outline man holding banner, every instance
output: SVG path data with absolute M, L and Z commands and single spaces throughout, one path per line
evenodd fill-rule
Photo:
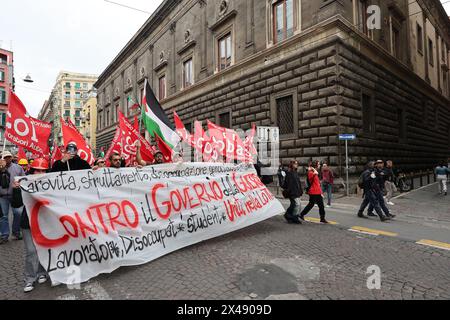
M 67 146 L 64 154 L 62 159 L 55 162 L 52 168 L 51 172 L 60 172 L 69 171 L 84 170 L 91 169 L 89 163 L 82 159 L 78 155 L 78 148 L 76 142 L 70 142 Z
M 8 243 L 9 239 L 10 229 L 8 218 L 10 205 L 12 200 L 14 177 L 25 176 L 25 173 L 22 167 L 12 162 L 13 158 L 12 154 L 8 151 L 4 151 L 2 154 L 2 158 L 0 161 L 0 204 L 3 215 L 0 219 L 0 244 Z M 20 218 L 23 207 L 21 208 L 13 208 L 13 222 L 12 229 L 13 235 L 16 240 L 21 240 L 22 238 L 20 227 Z

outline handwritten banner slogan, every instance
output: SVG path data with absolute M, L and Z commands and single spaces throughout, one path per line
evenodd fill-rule
M 119 267 L 144 264 L 174 251 L 257 223 L 284 212 L 281 204 L 260 181 L 252 165 L 190 163 L 186 164 L 171 164 L 142 168 L 128 168 L 119 170 L 108 168 L 96 171 L 61 172 L 43 175 L 22 177 L 21 183 L 24 202 L 28 211 L 32 233 L 40 261 L 49 273 L 52 280 L 67 284 L 82 283 L 102 273 L 110 273 Z M 78 279 L 74 283 L 73 270 L 78 271 Z

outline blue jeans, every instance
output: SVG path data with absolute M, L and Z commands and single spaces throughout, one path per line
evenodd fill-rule
M 2 239 L 8 239 L 10 234 L 9 217 L 10 199 L 4 197 L 0 197 L 0 204 L 2 211 L 3 215 L 0 219 L 0 231 Z M 23 206 L 20 208 L 12 208 L 13 216 L 13 222 L 12 229 L 13 235 L 18 236 L 20 235 L 20 229 L 21 215 L 23 211 Z
M 330 207 L 331 206 L 332 196 L 332 184 L 328 183 L 322 183 L 322 191 L 323 193 L 327 193 L 327 203 Z

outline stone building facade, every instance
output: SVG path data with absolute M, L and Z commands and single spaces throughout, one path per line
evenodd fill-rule
M 297 159 L 304 163 L 313 158 L 323 160 L 342 171 L 345 153 L 343 144 L 337 140 L 340 133 L 357 133 L 358 139 L 350 144 L 351 172 L 359 172 L 369 159 L 390 158 L 406 170 L 432 167 L 437 161 L 450 156 L 450 95 L 448 66 L 450 55 L 450 22 L 438 0 L 395 1 L 367 0 L 331 0 L 321 1 L 299 0 L 166 0 L 162 4 L 101 75 L 95 86 L 98 90 L 97 148 L 108 147 L 114 135 L 117 109 L 131 117 L 127 104 L 128 95 L 141 99 L 145 76 L 169 114 L 175 109 L 187 126 L 192 128 L 194 120 L 212 120 L 226 127 L 249 129 L 252 122 L 260 126 L 280 126 L 281 161 Z M 374 17 L 380 28 L 371 31 L 365 22 Z M 421 50 L 416 49 L 422 39 Z

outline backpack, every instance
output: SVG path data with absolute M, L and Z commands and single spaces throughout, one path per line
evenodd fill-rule
M 286 175 L 286 170 L 284 168 L 280 168 L 278 171 L 277 176 L 278 176 L 279 186 L 282 187 L 284 186 L 286 177 L 287 173 Z
M 359 178 L 358 181 L 358 186 L 360 189 L 364 189 L 364 173 L 362 173 Z
M 305 189 L 305 193 L 308 194 L 309 194 L 309 192 L 311 188 L 311 185 L 312 187 L 310 180 L 309 182 L 308 174 L 306 177 Z
M 10 186 L 10 173 L 6 170 L 0 173 L 0 187 L 4 189 L 8 189 Z

